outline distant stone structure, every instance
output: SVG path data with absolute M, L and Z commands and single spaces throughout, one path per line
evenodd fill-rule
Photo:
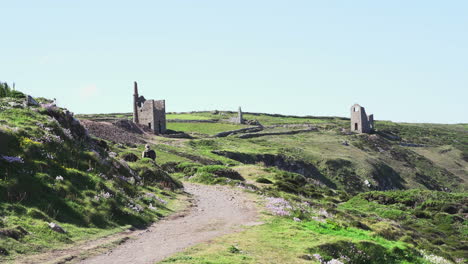
M 374 119 L 373 114 L 372 114 L 368 116 L 366 115 L 365 108 L 361 106 L 358 104 L 354 104 L 351 108 L 351 131 L 353 132 L 364 133 L 369 133 L 373 131 L 374 129 Z
M 165 100 L 146 100 L 143 96 L 139 96 L 137 82 L 134 82 L 134 95 L 133 118 L 133 122 L 147 127 L 152 130 L 156 134 L 164 134 L 166 131 L 166 121 Z
M 238 114 L 237 123 L 240 124 L 244 124 L 244 122 L 242 110 L 240 106 L 238 110 Z

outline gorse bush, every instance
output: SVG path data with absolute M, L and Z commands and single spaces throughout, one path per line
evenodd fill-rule
M 19 98 L 23 98 L 26 96 L 21 92 L 17 91 L 12 88 L 6 83 L 4 83 L 0 82 L 0 98 L 8 97 Z

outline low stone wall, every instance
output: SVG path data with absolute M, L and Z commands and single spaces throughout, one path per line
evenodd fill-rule
M 263 130 L 265 128 L 258 126 L 260 127 L 251 127 L 234 130 L 222 132 L 219 133 L 214 135 L 213 137 L 226 137 L 230 135 L 244 133 L 258 132 Z
M 259 137 L 265 136 L 284 135 L 292 135 L 301 133 L 314 132 L 318 131 L 318 129 L 316 128 L 308 128 L 310 129 L 301 130 L 297 130 L 281 132 L 277 132 L 259 133 L 249 133 L 238 136 L 238 138 L 245 139 Z

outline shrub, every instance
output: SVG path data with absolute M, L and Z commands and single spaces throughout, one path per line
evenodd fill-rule
M 198 168 L 197 173 L 210 173 L 214 175 L 216 176 L 214 177 L 221 177 L 228 178 L 233 180 L 237 180 L 244 181 L 245 179 L 236 171 L 232 169 L 226 167 L 222 165 L 209 165 Z
M 222 165 L 208 165 L 206 166 L 196 167 L 196 171 L 190 178 L 191 182 L 192 181 L 208 184 L 225 184 L 227 183 L 232 184 L 237 183 L 245 179 L 236 171 L 226 167 Z M 190 170 L 192 172 L 194 169 L 194 167 L 187 167 L 184 171 Z
M 130 164 L 130 168 L 137 172 L 139 177 L 141 177 L 144 185 L 155 185 L 157 184 L 165 188 L 176 189 L 184 187 L 179 181 L 172 178 L 167 172 L 163 170 L 150 159 L 146 158 L 143 158 L 134 163 Z
M 27 215 L 33 218 L 42 220 L 46 221 L 50 221 L 50 217 L 46 215 L 46 214 L 39 210 L 34 208 L 32 208 L 28 211 Z
M 27 96 L 23 93 L 19 91 L 14 91 L 10 92 L 9 96 L 13 98 L 16 98 L 21 99 L 26 97 Z
M 266 178 L 262 177 L 258 178 L 256 180 L 257 183 L 269 184 L 273 184 L 274 183 L 270 180 Z
M 175 167 L 175 171 L 184 173 L 187 176 L 191 176 L 195 174 L 196 173 L 198 168 L 203 166 L 197 163 L 187 162 L 182 162 Z
M 395 263 L 400 263 L 403 261 L 412 261 L 416 259 L 417 253 L 408 249 L 401 249 L 397 247 L 387 248 L 374 242 L 362 241 L 356 243 L 344 240 L 323 244 L 315 248 L 307 249 L 311 253 L 318 254 L 323 260 L 328 261 L 335 259 L 345 258 L 349 261 L 345 263 L 356 264 L 376 264 L 385 263 L 390 264 Z
M 124 152 L 120 155 L 122 159 L 128 162 L 134 162 L 138 161 L 139 157 L 133 153 L 126 151 L 128 152 Z

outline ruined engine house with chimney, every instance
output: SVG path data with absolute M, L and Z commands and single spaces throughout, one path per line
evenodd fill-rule
M 146 100 L 143 96 L 139 96 L 138 91 L 138 87 L 137 82 L 134 82 L 134 96 L 133 118 L 133 122 L 140 125 L 144 126 L 152 130 L 156 134 L 164 134 L 166 131 L 166 121 L 165 100 Z
M 358 104 L 354 104 L 351 108 L 351 131 L 353 132 L 364 133 L 371 133 L 374 129 L 374 119 L 373 114 L 372 114 L 368 116 L 365 111 L 365 108 L 361 106 Z

